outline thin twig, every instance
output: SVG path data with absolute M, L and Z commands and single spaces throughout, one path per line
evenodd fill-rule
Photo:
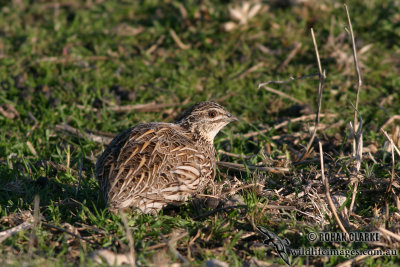
M 336 208 L 334 204 L 330 195 L 330 188 L 328 179 L 325 177 L 324 170 L 324 165 L 323 154 L 322 143 L 318 141 L 319 145 L 320 156 L 321 172 L 322 180 L 325 185 L 325 191 L 329 206 L 340 228 L 346 235 L 346 236 L 350 236 L 349 235 L 347 231 L 344 227 L 337 213 Z
M 127 219 L 125 213 L 121 210 L 119 210 L 120 215 L 125 229 L 125 233 L 127 237 L 129 244 L 130 251 L 130 255 L 129 260 L 130 258 L 130 263 L 131 267 L 135 267 L 135 252 L 133 236 L 129 227 Z
M 325 80 L 326 79 L 325 70 L 323 72 L 321 65 L 320 58 L 316 41 L 314 33 L 313 28 L 311 28 L 311 34 L 315 50 L 318 67 L 319 73 L 318 95 L 317 110 L 315 122 L 315 126 L 311 137 L 304 152 L 297 161 L 301 161 L 306 157 L 307 157 L 312 144 L 315 138 L 318 127 L 318 126 L 320 119 L 320 113 L 322 102 L 322 96 Z
M 222 168 L 232 169 L 240 171 L 246 171 L 246 168 L 250 170 L 254 170 L 263 171 L 274 173 L 285 173 L 290 172 L 290 169 L 288 168 L 272 167 L 252 166 L 235 163 L 228 162 L 224 162 L 218 161 L 217 163 L 218 167 L 224 167 Z

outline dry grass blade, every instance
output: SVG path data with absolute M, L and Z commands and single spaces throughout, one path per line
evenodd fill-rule
M 125 254 L 117 254 L 109 250 L 105 249 L 100 249 L 102 250 L 95 251 L 92 255 L 92 257 L 95 263 L 100 264 L 104 264 L 104 262 L 111 266 L 119 266 L 131 263 L 131 259 Z
M 266 91 L 267 89 L 267 91 L 278 95 L 282 97 L 290 100 L 296 103 L 303 105 L 304 103 L 301 101 L 287 94 L 272 88 L 271 87 L 263 86 Z
M 81 138 L 86 138 L 91 141 L 99 143 L 109 144 L 112 140 L 112 138 L 102 136 L 98 136 L 90 133 L 82 133 L 77 129 L 67 124 L 63 124 L 59 125 L 56 125 L 56 129 L 59 130 L 68 132 L 76 135 L 80 137 Z
M 352 193 L 352 197 L 350 205 L 348 211 L 348 215 L 352 212 L 354 207 L 356 195 L 357 194 L 358 186 L 359 182 L 357 180 L 354 184 L 353 190 Z
M 301 46 L 302 46 L 300 42 L 296 42 L 298 43 L 295 43 L 294 47 L 291 51 L 288 56 L 285 60 L 277 69 L 278 72 L 283 70 L 297 54 L 300 50 Z
M 249 155 L 237 154 L 221 150 L 218 150 L 218 153 L 221 154 L 231 157 L 238 158 L 249 159 L 254 157 L 257 155 L 247 156 Z
M 133 112 L 131 111 L 142 112 L 157 112 L 164 108 L 173 107 L 179 105 L 179 103 L 164 103 L 160 104 L 152 103 L 147 103 L 145 104 L 128 105 L 118 106 L 110 106 L 106 108 L 107 110 L 112 111 L 118 113 Z M 99 110 L 98 108 L 86 107 L 82 105 L 77 105 L 76 107 L 80 109 L 85 109 L 90 110 L 94 112 L 98 112 Z
M 391 116 L 382 126 L 381 129 L 385 129 L 385 128 L 396 120 L 400 120 L 400 115 L 393 115 L 395 116 Z
M 378 228 L 379 232 L 380 232 L 391 237 L 395 239 L 399 242 L 400 242 L 400 235 L 392 232 L 382 227 L 380 227 Z
M 358 80 L 357 87 L 356 100 L 355 105 L 355 109 L 358 110 L 359 96 L 360 89 L 362 85 L 362 80 L 361 71 L 360 71 L 356 48 L 354 35 L 351 21 L 347 5 L 344 5 L 348 22 L 351 39 L 352 42 L 353 56 L 355 68 Z M 354 128 L 357 128 L 357 111 L 355 111 L 354 114 Z
M 5 240 L 11 236 L 15 234 L 21 232 L 19 231 L 24 231 L 30 229 L 33 225 L 33 218 L 30 212 L 29 213 L 29 217 L 22 223 L 17 226 L 14 227 L 4 231 L 0 232 L 0 244 Z
M 361 117 L 358 112 L 359 98 L 359 94 L 362 84 L 362 78 L 358 60 L 357 56 L 357 52 L 356 48 L 354 35 L 351 21 L 347 5 L 344 5 L 348 22 L 349 29 L 349 33 L 351 38 L 352 43 L 353 57 L 355 68 L 356 74 L 358 79 L 356 96 L 356 100 L 354 109 L 354 114 L 353 133 L 359 133 L 358 135 L 354 134 L 353 145 L 353 156 L 356 157 L 356 163 L 357 173 L 359 170 L 361 165 L 362 153 L 362 120 L 358 126 L 357 117 Z
M 156 112 L 162 110 L 160 109 L 176 106 L 180 104 L 178 103 L 165 103 L 161 104 L 149 103 L 147 104 L 128 105 L 122 106 L 114 106 L 106 108 L 117 113 L 129 112 L 131 111 L 152 112 Z
M 0 232 L 0 243 L 1 243 L 6 239 L 11 236 L 21 231 L 27 230 L 31 228 L 32 226 L 32 222 L 26 221 L 19 225 L 10 229 Z
M 165 247 L 167 246 L 165 242 L 161 243 L 159 243 L 148 247 L 145 249 L 149 250 L 153 250 Z M 188 233 L 187 232 L 183 232 L 183 233 L 176 236 L 174 236 L 173 240 L 170 241 L 176 242 L 185 237 L 186 237 Z
M 354 35 L 351 21 L 347 5 L 344 5 L 346 13 L 350 34 L 352 44 L 353 56 L 354 63 L 356 74 L 358 79 L 356 96 L 356 100 L 354 110 L 354 122 L 352 126 L 351 125 L 353 137 L 353 156 L 356 160 L 356 172 L 358 173 L 361 167 L 362 155 L 363 145 L 362 122 L 361 116 L 358 110 L 359 99 L 359 95 L 362 84 L 362 78 L 358 60 L 356 47 Z M 354 185 L 350 207 L 348 211 L 352 212 L 354 205 L 359 181 L 357 180 Z M 358 124 L 357 120 L 357 115 L 361 121 Z
M 96 246 L 100 245 L 86 238 L 80 236 L 76 234 L 62 228 L 51 224 L 45 223 L 47 222 L 42 222 L 41 224 L 46 227 L 50 229 L 54 229 L 68 234 L 75 237 L 76 238 L 80 239 L 93 245 L 98 245 Z
M 82 61 L 82 62 L 89 61 L 104 61 L 112 59 L 111 57 L 105 56 L 90 56 L 82 58 L 78 57 L 45 57 L 38 59 L 34 61 L 35 64 L 43 62 L 49 62 L 59 64 L 64 64 L 73 62 L 77 62 Z
M 394 151 L 394 147 L 395 146 L 391 145 L 392 167 L 389 185 L 387 187 L 385 194 L 385 209 L 386 221 L 389 221 L 389 200 L 392 192 L 392 188 L 394 180 L 395 170 L 395 160 Z
M 46 161 L 46 164 L 48 164 L 55 169 L 59 171 L 65 172 L 72 171 L 70 172 L 74 175 L 78 175 L 79 177 L 79 171 L 77 171 L 73 169 L 67 167 L 67 166 L 50 161 Z M 82 172 L 81 175 L 84 178 L 88 177 Z
M 337 265 L 335 266 L 338 267 L 346 267 L 355 266 L 355 263 L 357 263 L 367 258 L 368 258 L 372 257 L 369 255 L 361 255 L 351 259 L 350 259 L 344 262 Z M 374 251 L 379 251 L 382 249 L 378 248 L 375 248 Z M 378 255 L 374 256 L 373 255 L 372 258 L 376 258 L 380 256 Z
M 304 152 L 299 158 L 297 161 L 301 161 L 308 156 L 309 151 L 313 142 L 315 138 L 318 127 L 318 126 L 320 119 L 320 113 L 322 102 L 322 96 L 325 80 L 326 79 L 325 70 L 323 72 L 322 70 L 319 53 L 313 29 L 311 27 L 311 33 L 314 46 L 315 50 L 318 67 L 319 73 L 318 95 L 317 109 L 315 122 L 315 126 L 311 137 Z
M 259 63 L 253 66 L 239 75 L 232 79 L 234 80 L 241 79 L 248 75 L 249 74 L 256 71 L 260 68 L 264 66 L 266 64 L 262 62 Z
M 197 220 L 205 218 L 215 214 L 219 212 L 229 210 L 243 208 L 247 210 L 248 209 L 247 205 L 240 204 L 242 205 L 236 205 L 223 207 L 212 210 L 198 216 L 193 219 L 196 220 Z
M 400 151 L 397 147 L 392 139 L 382 127 L 381 130 L 384 134 L 385 136 L 391 144 L 399 156 L 400 156 Z
M 353 126 L 350 121 L 350 126 L 351 134 L 354 138 L 353 143 L 353 156 L 355 157 L 356 163 L 356 180 L 355 180 L 353 189 L 351 202 L 348 211 L 348 216 L 353 210 L 359 182 L 358 174 L 360 170 L 362 161 L 363 141 L 363 132 L 362 134 L 363 127 L 363 123 L 361 115 L 355 107 L 353 106 L 355 110 L 359 117 L 359 125 L 357 130 L 356 132 L 354 126 Z
M 28 258 L 31 258 L 33 254 L 33 252 L 34 242 L 36 238 L 35 233 L 37 227 L 39 222 L 39 207 L 40 199 L 38 195 L 35 195 L 34 200 L 34 214 L 33 219 L 32 232 L 29 241 L 28 254 Z
M 289 79 L 287 80 L 282 80 L 284 81 L 279 80 L 273 81 L 273 80 L 262 83 L 261 82 L 258 86 L 258 88 L 271 84 L 282 84 L 289 83 L 293 81 L 300 80 L 306 78 L 317 76 L 319 76 L 319 73 L 313 73 L 315 74 L 303 75 L 299 77 L 289 77 Z
M 80 161 L 80 167 L 78 177 L 78 182 L 75 194 L 75 196 L 76 198 L 79 191 L 80 185 L 82 178 L 83 161 L 83 156 L 81 152 Z
M 166 239 L 162 233 L 160 231 L 160 235 L 162 239 L 165 243 L 170 251 L 178 258 L 183 261 L 184 265 L 189 265 L 190 263 L 189 261 L 176 250 L 177 249 L 173 247 L 167 239 L 166 241 Z
M 286 173 L 290 171 L 290 168 L 270 167 L 252 166 L 235 163 L 228 162 L 224 162 L 218 161 L 217 163 L 218 167 L 224 167 L 222 168 L 232 169 L 240 171 L 246 171 L 246 168 L 250 170 L 267 171 L 267 172 L 276 173 Z
M 244 134 L 235 134 L 234 137 L 250 138 L 258 135 L 267 133 L 267 132 L 271 131 L 271 129 L 277 130 L 282 128 L 292 123 L 303 121 L 311 120 L 316 118 L 316 114 L 313 114 L 309 115 L 305 115 L 292 119 L 287 120 L 273 126 L 273 127 L 257 131 L 251 132 Z M 320 118 L 324 117 L 331 118 L 337 117 L 337 114 L 320 114 Z
M 356 131 L 356 127 L 350 123 L 350 126 L 351 134 L 353 138 L 353 157 L 355 157 L 356 161 L 356 169 L 357 173 L 359 172 L 361 165 L 362 160 L 363 142 L 363 123 L 361 115 L 357 109 L 351 104 L 355 110 L 355 111 L 359 118 L 359 124 Z
M 15 109 L 14 105 L 10 104 L 6 104 L 4 107 L 0 106 L 0 115 L 1 115 L 9 119 L 13 120 L 15 118 L 19 118 L 20 116 L 19 112 Z
M 244 185 L 233 189 L 226 193 L 224 194 L 233 195 L 237 192 L 243 189 L 250 188 L 256 188 L 258 187 L 263 188 L 264 186 L 263 184 L 259 183 L 253 183 L 245 185 Z
M 391 149 L 392 162 L 392 166 L 391 173 L 390 182 L 387 188 L 386 193 L 389 195 L 392 190 L 393 182 L 394 182 L 395 168 L 395 161 L 394 150 L 394 146 L 392 146 Z
M 125 229 L 125 233 L 128 239 L 130 251 L 130 263 L 131 267 L 134 267 L 135 265 L 135 253 L 133 236 L 129 227 L 128 222 L 126 216 L 123 211 L 120 210 L 119 212 Z
M 162 43 L 165 38 L 165 35 L 161 35 L 154 45 L 151 46 L 146 52 L 147 55 L 151 55 Z
M 319 142 L 320 159 L 321 167 L 321 172 L 322 180 L 325 186 L 326 195 L 328 202 L 330 208 L 340 228 L 346 235 L 346 236 L 350 236 L 349 235 L 347 231 L 344 227 L 337 213 L 336 208 L 334 204 L 330 195 L 330 188 L 328 179 L 325 176 L 324 172 L 324 168 L 323 151 L 321 142 Z
M 259 203 L 258 202 L 257 207 L 262 208 L 265 210 L 266 209 L 274 209 L 291 210 L 299 210 L 294 206 L 290 206 L 274 205 L 267 205 L 265 204 Z
M 35 129 L 39 126 L 39 122 L 38 121 L 35 117 L 31 112 L 29 112 L 27 113 L 29 118 L 34 122 L 34 124 L 31 129 L 27 132 L 26 137 L 29 137 Z
M 29 149 L 34 156 L 37 156 L 38 155 L 35 148 L 34 147 L 30 141 L 27 141 L 26 144 Z
M 191 47 L 190 45 L 186 44 L 183 43 L 177 35 L 175 31 L 173 29 L 169 29 L 171 30 L 169 31 L 172 38 L 178 46 L 180 48 L 184 50 L 190 49 Z

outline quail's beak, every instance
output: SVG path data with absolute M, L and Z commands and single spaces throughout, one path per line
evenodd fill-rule
M 227 113 L 227 117 L 229 121 L 230 122 L 239 121 L 239 119 L 235 116 L 230 113 Z

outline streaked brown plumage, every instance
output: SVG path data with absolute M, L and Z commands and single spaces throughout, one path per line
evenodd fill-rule
M 222 106 L 214 102 L 202 102 L 191 107 L 174 123 L 160 123 L 156 122 L 141 124 L 124 131 L 117 135 L 98 159 L 95 170 L 98 181 L 111 210 L 135 207 L 145 213 L 155 213 L 168 204 L 181 203 L 202 190 L 214 180 L 216 163 L 213 141 L 216 134 L 228 123 L 237 119 Z

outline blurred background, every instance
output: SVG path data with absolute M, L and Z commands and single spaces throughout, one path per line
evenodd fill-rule
M 97 225 L 101 232 L 85 229 L 100 245 L 90 248 L 76 246 L 73 250 L 57 241 L 67 234 L 47 229 L 28 247 L 26 234 L 7 239 L 0 251 L 14 262 L 22 259 L 32 245 L 37 248 L 36 259 L 43 260 L 43 251 L 52 251 L 50 258 L 57 262 L 78 263 L 95 248 L 111 246 L 120 251 L 127 243 L 122 230 L 112 222 L 119 219 L 108 213 L 98 196 L 97 183 L 93 177 L 94 162 L 109 140 L 120 131 L 141 122 L 158 121 L 172 122 L 187 107 L 199 101 L 214 100 L 224 105 L 242 121 L 225 129 L 214 141 L 220 160 L 255 165 L 292 166 L 294 172 L 285 177 L 274 174 L 253 175 L 251 171 L 234 177 L 248 183 L 260 178 L 262 183 L 287 195 L 298 192 L 306 182 L 301 168 L 293 164 L 309 140 L 317 105 L 318 69 L 310 28 L 314 29 L 322 66 L 327 76 L 321 105 L 322 118 L 319 138 L 333 161 L 351 154 L 351 142 L 347 124 L 353 120 L 357 81 L 344 3 L 348 5 L 355 35 L 355 41 L 363 82 L 360 94 L 359 110 L 363 120 L 364 152 L 382 159 L 382 163 L 367 162 L 364 166 L 368 177 L 387 176 L 391 157 L 381 152 L 389 150 L 379 129 L 384 126 L 396 144 L 400 144 L 398 115 L 400 110 L 400 1 L 357 0 L 353 1 L 281 0 L 259 1 L 165 0 L 127 1 L 84 0 L 54 1 L 13 0 L 0 2 L 0 193 L 0 216 L 6 218 L 21 211 L 32 211 L 34 194 L 40 194 L 41 211 L 47 222 L 57 225 Z M 179 227 L 189 229 L 188 240 L 196 236 L 197 229 L 214 229 L 186 256 L 199 263 L 215 254 L 232 264 L 252 261 L 254 253 L 236 238 L 238 226 L 227 218 L 229 227 L 223 226 L 226 221 L 209 222 L 203 227 L 189 217 L 199 211 L 186 207 L 181 217 L 131 217 L 129 225 L 144 225 L 135 229 L 135 245 L 143 264 L 151 254 L 146 248 L 161 240 L 157 231 L 167 234 Z M 261 211 L 256 222 L 269 222 L 285 233 L 288 221 L 271 219 Z M 267 202 L 270 195 L 243 192 L 245 203 Z M 377 200 L 362 196 L 366 217 L 371 218 L 376 215 L 371 208 Z M 257 258 L 279 263 L 279 258 L 258 253 Z M 217 177 L 219 181 L 232 177 L 222 170 Z M 289 81 L 284 83 L 269 83 L 266 89 L 257 85 L 269 81 Z M 318 165 L 304 168 L 305 174 L 319 169 Z M 342 184 L 343 195 L 351 195 L 351 191 Z M 302 224 L 293 226 L 296 232 L 305 228 Z M 12 224 L 3 223 L 0 230 L 8 229 Z M 314 162 L 318 164 L 318 155 L 313 153 Z M 212 249 L 223 246 L 225 252 Z M 313 263 L 320 264 L 324 261 L 319 258 Z M 320 223 L 314 221 L 311 227 L 317 227 Z M 290 79 L 307 75 L 304 79 Z M 282 199 L 276 195 L 270 199 Z M 296 123 L 290 120 L 300 118 Z

